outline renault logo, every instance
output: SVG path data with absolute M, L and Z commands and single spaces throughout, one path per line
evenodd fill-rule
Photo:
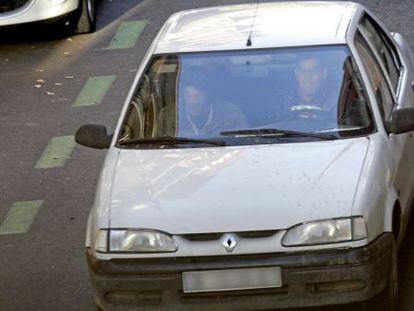
M 226 251 L 228 252 L 232 252 L 236 246 L 238 242 L 233 234 L 226 234 L 222 239 L 222 244 Z

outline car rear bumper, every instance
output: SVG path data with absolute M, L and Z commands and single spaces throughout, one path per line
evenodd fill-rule
M 289 308 L 313 306 L 334 305 L 369 300 L 385 288 L 388 272 L 391 262 L 391 251 L 394 246 L 392 234 L 386 233 L 369 245 L 359 248 L 297 253 L 197 258 L 185 258 L 117 260 L 104 261 L 96 260 L 87 248 L 87 259 L 97 304 L 106 310 L 130 310 L 136 305 L 140 310 L 166 310 L 174 310 L 264 310 L 278 308 Z M 182 289 L 182 271 L 193 271 L 259 267 L 270 267 L 281 266 L 283 287 L 269 290 L 247 290 L 221 293 L 185 294 Z
M 75 11 L 79 8 L 79 0 L 65 0 L 59 1 L 55 0 L 55 2 L 52 0 L 29 0 L 25 5 L 15 10 L 3 13 L 0 13 L 0 26 L 8 26 L 17 25 L 41 21 L 49 20 L 54 19 L 66 15 Z

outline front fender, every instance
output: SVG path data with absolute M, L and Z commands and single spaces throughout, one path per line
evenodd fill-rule
M 383 139 L 379 133 L 370 136 L 370 143 L 367 154 L 356 191 L 352 212 L 353 217 L 362 215 L 366 221 L 368 233 L 368 240 L 371 242 L 384 232 L 392 232 L 392 219 L 394 204 L 398 199 L 398 195 L 393 185 L 392 178 L 393 174 L 392 167 L 393 160 L 391 152 Z
M 394 187 L 389 187 L 387 190 L 384 205 L 384 231 L 388 232 L 392 232 L 393 230 L 393 215 L 394 209 L 398 200 L 398 195 Z
M 108 228 L 110 225 L 110 215 L 111 203 L 113 180 L 118 157 L 119 153 L 119 149 L 115 148 L 110 148 L 106 156 L 101 172 L 98 182 L 93 206 L 89 216 L 87 228 L 86 244 L 93 245 L 98 230 L 102 228 Z

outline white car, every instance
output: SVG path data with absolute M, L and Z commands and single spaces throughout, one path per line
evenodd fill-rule
M 170 17 L 153 42 L 141 65 L 113 136 L 108 135 L 105 126 L 85 125 L 76 134 L 77 143 L 94 148 L 109 148 L 98 184 L 95 201 L 87 224 L 86 253 L 97 305 L 106 310 L 255 310 L 330 305 L 363 302 L 371 310 L 397 310 L 397 250 L 403 238 L 411 211 L 414 181 L 413 161 L 414 155 L 413 58 L 402 35 L 389 32 L 377 18 L 362 5 L 349 2 L 279 2 L 217 7 L 184 11 Z
M 11 26 L 22 25 L 41 22 L 44 23 L 60 23 L 69 29 L 81 33 L 94 32 L 96 25 L 96 19 L 95 0 L 0 0 L 0 28 L 3 26 Z

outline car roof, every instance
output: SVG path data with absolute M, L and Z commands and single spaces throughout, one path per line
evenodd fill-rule
M 155 54 L 189 52 L 232 50 L 261 48 L 303 46 L 346 43 L 346 33 L 351 20 L 359 4 L 351 2 L 335 1 L 293 1 L 289 2 L 255 3 L 249 4 L 224 6 L 205 8 L 183 11 L 175 14 L 169 18 L 160 32 L 155 47 Z M 251 39 L 251 46 L 246 45 L 250 35 Z

